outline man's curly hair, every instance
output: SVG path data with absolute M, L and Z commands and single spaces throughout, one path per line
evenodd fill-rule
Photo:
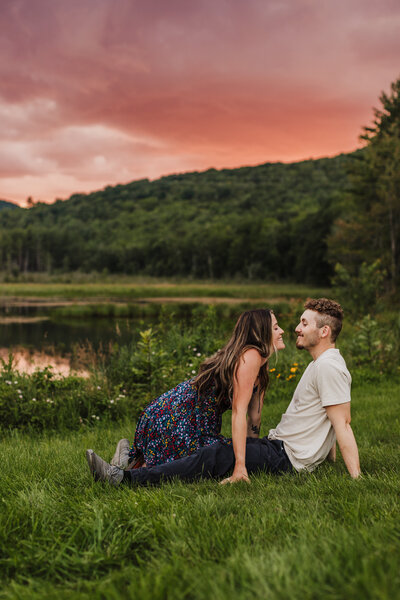
M 318 313 L 316 320 L 317 327 L 320 328 L 327 325 L 331 328 L 331 341 L 334 343 L 342 328 L 343 314 L 343 310 L 339 303 L 326 298 L 313 299 L 309 298 L 303 307 Z

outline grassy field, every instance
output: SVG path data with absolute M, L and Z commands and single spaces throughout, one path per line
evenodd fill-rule
M 193 282 L 187 283 L 158 282 L 143 283 L 142 280 L 127 282 L 114 281 L 116 282 L 78 283 L 0 283 L 0 302 L 8 302 L 12 299 L 87 300 L 97 301 L 110 299 L 123 301 L 158 298 L 167 299 L 181 298 L 196 299 L 245 299 L 282 300 L 294 298 L 299 298 L 303 299 L 308 296 L 322 296 L 330 292 L 326 289 L 287 283 L 274 284 L 252 283 L 218 283 Z
M 0 444 L 1 467 L 0 476 L 0 545 L 1 599 L 35 600 L 70 599 L 227 599 L 393 599 L 400 598 L 400 423 L 400 385 L 382 377 L 379 384 L 359 384 L 353 391 L 353 426 L 359 446 L 364 478 L 354 481 L 349 477 L 341 459 L 335 465 L 323 464 L 313 475 L 253 476 L 251 485 L 221 486 L 211 481 L 192 484 L 174 483 L 155 488 L 115 488 L 92 482 L 84 457 L 84 450 L 90 446 L 107 458 L 111 456 L 116 441 L 121 437 L 131 437 L 132 425 L 128 422 L 105 429 L 101 427 L 82 432 L 35 437 L 17 433 L 6 435 Z M 287 404 L 287 399 L 263 409 L 263 434 L 278 421 Z M 229 432 L 228 414 L 223 431 Z

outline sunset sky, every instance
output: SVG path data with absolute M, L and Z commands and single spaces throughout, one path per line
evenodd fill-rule
M 2 0 L 0 23 L 0 198 L 23 204 L 28 196 L 47 202 L 118 183 L 179 172 L 330 156 L 358 148 L 362 126 L 370 123 L 381 90 L 389 91 L 390 83 L 400 76 L 400 2 L 394 0 L 123 0 Z

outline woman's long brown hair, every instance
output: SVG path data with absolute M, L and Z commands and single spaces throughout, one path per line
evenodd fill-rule
M 233 395 L 233 384 L 239 364 L 240 358 L 247 349 L 254 348 L 259 352 L 262 358 L 268 359 L 273 351 L 272 328 L 272 311 L 267 309 L 253 309 L 241 314 L 235 326 L 232 336 L 225 346 L 203 362 L 200 366 L 198 375 L 194 378 L 193 383 L 200 395 L 209 391 L 214 385 L 218 403 L 221 407 L 231 402 Z M 269 378 L 268 373 L 268 361 L 259 370 L 259 394 L 263 395 L 268 385 Z

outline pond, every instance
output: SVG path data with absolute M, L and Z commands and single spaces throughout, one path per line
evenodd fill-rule
M 74 364 L 70 364 L 72 355 L 79 355 L 78 347 L 90 346 L 95 351 L 101 349 L 106 350 L 112 344 L 125 345 L 137 337 L 139 328 L 144 319 L 97 318 L 58 317 L 53 309 L 64 305 L 44 304 L 34 305 L 18 303 L 0 306 L 0 358 L 7 361 L 10 352 L 13 356 L 16 368 L 23 372 L 31 372 L 36 368 L 42 368 L 51 364 L 55 373 L 66 375 L 75 372 L 83 376 L 85 372 L 75 357 Z

